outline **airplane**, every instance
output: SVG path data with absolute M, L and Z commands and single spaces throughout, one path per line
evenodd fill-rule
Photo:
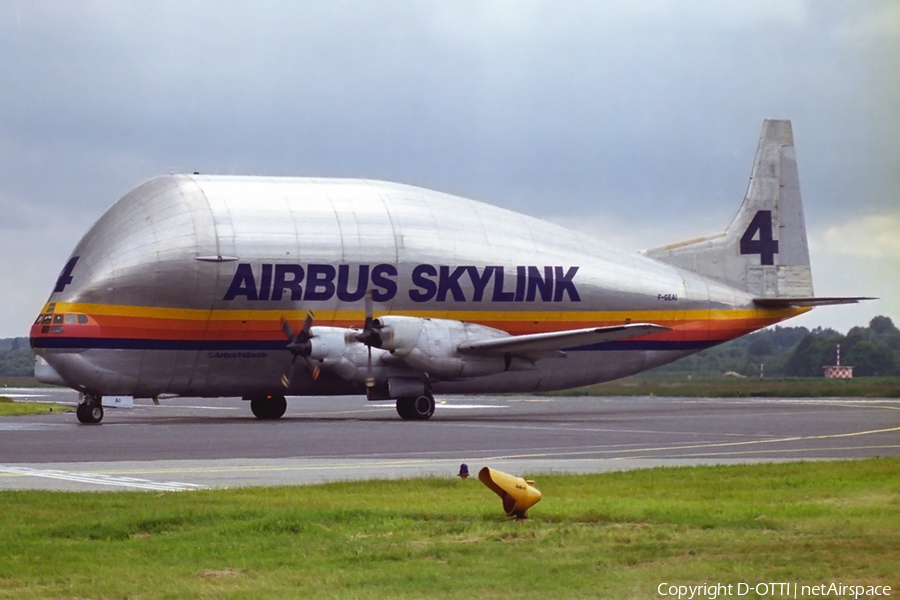
M 814 306 L 858 302 L 862 297 L 814 297 L 791 123 L 785 120 L 764 121 L 749 186 L 737 215 L 724 232 L 635 254 L 608 247 L 592 237 L 496 206 L 412 186 L 373 180 L 194 175 L 161 175 L 130 191 L 105 212 L 75 247 L 30 332 L 38 379 L 80 391 L 77 420 L 90 425 L 103 420 L 103 396 L 159 397 L 243 397 L 257 418 L 271 420 L 284 416 L 288 396 L 364 395 L 369 401 L 393 401 L 402 420 L 428 420 L 435 411 L 434 394 L 525 393 L 580 387 L 636 374 L 809 311 Z

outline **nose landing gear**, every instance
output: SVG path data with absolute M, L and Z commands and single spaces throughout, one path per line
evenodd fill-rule
M 103 418 L 104 414 L 102 403 L 102 397 L 87 394 L 83 394 L 81 402 L 77 405 L 76 414 L 78 421 L 84 424 L 99 424 Z

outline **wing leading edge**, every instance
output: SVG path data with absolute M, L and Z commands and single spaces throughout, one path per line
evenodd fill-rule
M 536 353 L 559 354 L 562 349 L 617 340 L 667 331 L 671 328 L 653 324 L 643 323 L 612 326 L 513 336 L 470 342 L 460 345 L 458 349 L 459 353 L 483 356 L 502 356 L 506 354 L 521 355 Z

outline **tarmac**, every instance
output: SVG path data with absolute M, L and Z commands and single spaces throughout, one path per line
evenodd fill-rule
M 81 425 L 72 412 L 0 418 L 0 489 L 183 491 L 224 487 L 302 485 L 351 480 L 455 476 L 464 462 L 473 476 L 483 465 L 535 479 L 545 474 L 606 472 L 650 467 L 900 456 L 900 400 L 852 398 L 768 398 L 542 397 L 507 395 L 439 398 L 434 416 L 426 422 L 401 421 L 391 402 L 368 402 L 362 397 L 288 398 L 288 412 L 278 421 L 259 421 L 252 416 L 248 403 L 236 398 L 209 399 L 185 398 L 162 400 L 160 407 L 139 398 L 132 408 L 108 408 L 100 425 Z M 77 394 L 69 390 L 5 388 L 0 394 L 18 400 L 75 406 Z

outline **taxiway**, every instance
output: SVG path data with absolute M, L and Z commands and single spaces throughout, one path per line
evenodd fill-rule
M 134 409 L 109 408 L 100 425 L 79 425 L 73 413 L 0 418 L 0 489 L 117 490 L 186 490 L 210 487 L 307 484 L 341 480 L 455 475 L 462 462 L 473 472 L 485 465 L 518 474 L 600 472 L 650 466 L 900 456 L 900 401 L 891 399 L 832 398 L 828 399 L 717 399 L 630 397 L 613 398 L 502 396 L 441 398 L 434 416 L 428 422 L 401 421 L 390 403 L 368 403 L 359 397 L 289 398 L 288 413 L 278 421 L 257 421 L 250 413 L 248 403 L 235 399 L 177 398 L 155 406 L 148 400 L 136 400 Z M 69 390 L 6 390 L 2 393 L 15 399 L 75 405 L 78 396 Z

